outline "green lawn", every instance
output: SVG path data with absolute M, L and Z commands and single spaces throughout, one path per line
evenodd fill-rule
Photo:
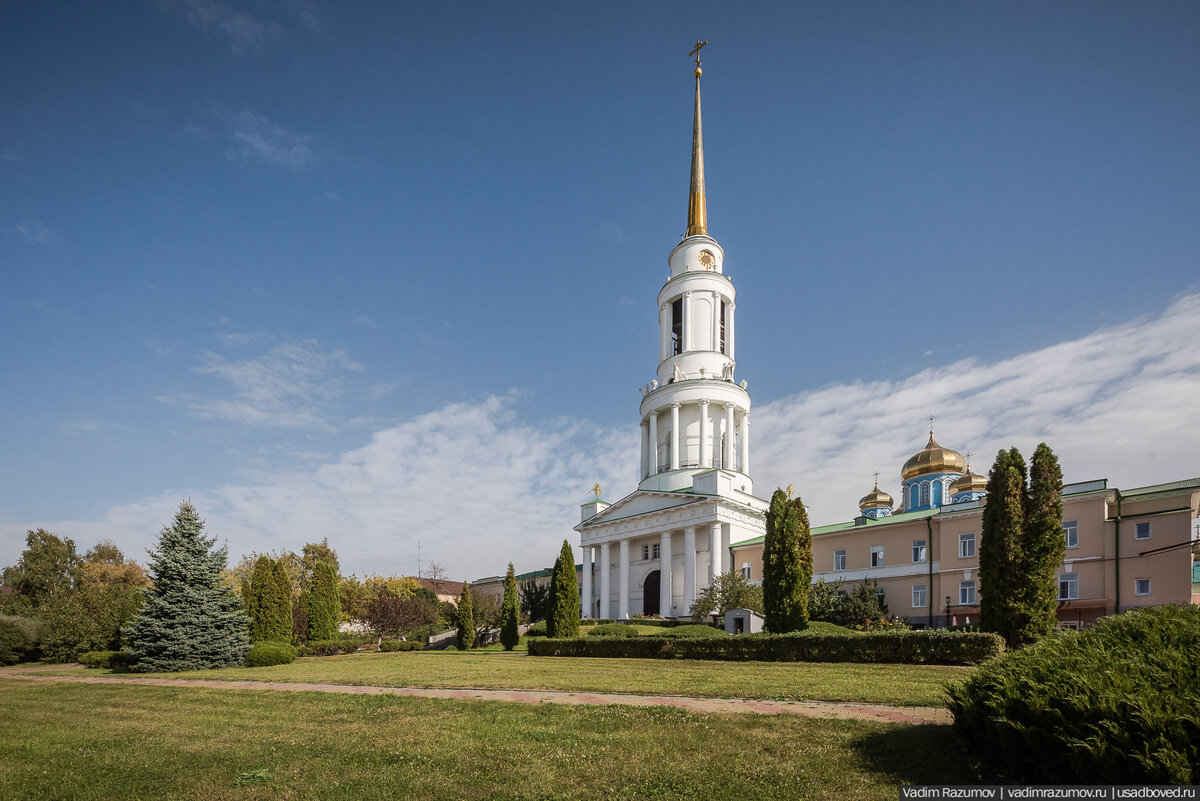
M 786 716 L 704 715 L 666 708 L 530 706 L 518 704 L 369 696 L 99 685 L 39 684 L 0 678 L 0 765 L 0 797 L 18 799 L 202 798 L 211 799 L 370 798 L 702 798 L 895 799 L 897 784 L 967 784 L 963 754 L 944 726 L 898 726 L 850 721 L 825 721 Z M 299 665 L 368 664 L 370 656 L 307 660 Z M 484 657 L 475 659 L 500 667 L 516 657 Z M 451 670 L 456 658 L 448 654 L 441 664 Z
M 419 687 L 464 687 L 510 689 L 537 689 L 771 699 L 854 701 L 900 705 L 942 705 L 946 683 L 966 677 L 971 669 L 958 667 L 827 663 L 795 663 L 533 657 L 519 653 L 489 652 L 403 652 L 302 658 L 289 665 L 255 668 L 235 668 L 168 674 L 182 678 L 285 681 Z

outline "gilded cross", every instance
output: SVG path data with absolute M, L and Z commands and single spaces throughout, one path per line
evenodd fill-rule
M 879 472 L 877 471 L 872 475 L 874 475 L 874 479 L 876 487 L 878 484 Z
M 703 41 L 697 40 L 696 44 L 692 51 L 688 55 L 694 57 L 697 68 L 701 66 L 699 51 L 709 43 L 707 40 Z
M 930 427 L 930 433 L 932 437 L 933 431 L 933 426 L 935 418 L 934 416 L 930 416 L 928 419 Z

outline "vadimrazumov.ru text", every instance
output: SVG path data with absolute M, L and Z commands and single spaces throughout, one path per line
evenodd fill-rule
M 1051 786 L 998 785 L 990 786 L 931 786 L 900 786 L 899 791 L 899 801 L 910 799 L 925 801 L 935 801 L 959 799 L 1031 801 L 1045 799 L 1091 799 L 1097 801 L 1141 800 L 1146 799 L 1200 799 L 1200 786 L 1152 786 L 1148 785 L 1096 786 L 1071 785 Z

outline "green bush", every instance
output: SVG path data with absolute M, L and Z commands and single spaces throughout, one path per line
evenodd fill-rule
M 46 627 L 36 619 L 17 616 L 0 616 L 0 665 L 14 664 L 19 661 L 37 658 L 40 644 Z
M 382 652 L 418 651 L 423 649 L 424 645 L 418 640 L 411 641 L 391 640 L 384 640 L 380 643 L 379 650 Z
M 982 667 L 965 682 L 951 686 L 948 705 L 955 718 L 955 731 L 982 760 L 983 771 L 1012 782 L 1038 783 L 1135 784 L 1200 784 L 1200 606 L 1160 606 L 1109 617 L 1080 633 L 1061 632 Z
M 707 624 L 689 624 L 668 628 L 656 636 L 672 638 L 688 638 L 695 639 L 700 638 L 723 637 L 728 636 L 724 631 Z
M 309 642 L 299 648 L 298 652 L 300 656 L 327 656 L 352 653 L 362 644 L 357 640 L 318 640 Z
M 592 637 L 633 637 L 638 636 L 638 632 L 629 625 L 625 624 L 610 623 L 595 626 L 589 631 L 587 636 Z
M 132 654 L 121 651 L 108 650 L 86 652 L 78 656 L 76 661 L 88 668 L 127 668 L 133 665 L 134 661 Z
M 834 634 L 799 632 L 780 635 L 717 636 L 701 638 L 653 636 L 530 640 L 528 646 L 530 656 L 548 656 L 671 658 L 745 661 L 786 661 L 931 664 L 975 664 L 995 657 L 1004 651 L 1003 639 L 992 633 L 957 633 L 935 630 Z
M 255 645 L 250 648 L 245 657 L 245 665 L 249 667 L 262 667 L 283 664 L 288 664 L 294 661 L 297 655 L 297 649 L 285 642 L 263 642 Z
M 547 625 L 545 620 L 537 622 L 531 626 L 526 633 L 527 637 L 547 637 Z

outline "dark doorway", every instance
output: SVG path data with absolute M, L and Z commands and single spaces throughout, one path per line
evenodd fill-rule
M 660 570 L 654 570 L 647 575 L 643 587 L 643 614 L 647 616 L 656 615 L 660 614 Z

